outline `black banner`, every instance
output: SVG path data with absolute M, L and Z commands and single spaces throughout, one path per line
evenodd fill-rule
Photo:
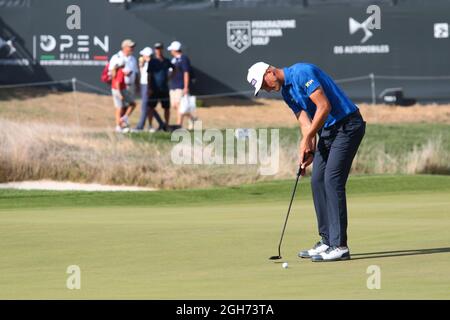
M 131 38 L 137 42 L 137 51 L 158 41 L 168 44 L 175 39 L 181 41 L 194 66 L 196 78 L 194 94 L 217 94 L 251 90 L 245 79 L 248 67 L 256 61 L 265 61 L 276 66 L 287 66 L 300 61 L 315 63 L 337 79 L 345 79 L 340 84 L 350 96 L 358 100 L 370 100 L 387 88 L 401 87 L 407 96 L 424 101 L 437 101 L 450 100 L 450 64 L 447 57 L 450 51 L 449 24 L 450 2 L 442 0 L 428 1 L 411 0 L 392 5 L 387 2 L 379 3 L 379 29 L 368 26 L 375 11 L 368 11 L 368 3 L 363 1 L 353 4 L 322 3 L 305 7 L 301 5 L 270 7 L 203 7 L 187 9 L 152 5 L 131 5 L 127 11 L 123 5 L 115 5 L 105 1 L 79 0 L 31 0 L 18 2 L 19 6 L 5 6 L 0 12 L 0 84 L 25 83 L 76 78 L 95 86 L 107 89 L 100 81 L 101 72 L 109 57 L 119 50 L 120 43 L 125 38 Z M 69 29 L 66 22 L 70 17 L 68 7 L 74 4 L 80 8 L 81 29 Z

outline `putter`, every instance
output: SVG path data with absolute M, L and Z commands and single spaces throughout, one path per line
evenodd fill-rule
M 288 220 L 292 204 L 295 194 L 298 182 L 301 176 L 302 170 L 300 165 L 297 173 L 296 180 L 293 191 L 292 195 L 288 209 L 284 225 L 282 231 L 280 240 L 278 248 L 278 254 L 277 256 L 273 256 L 268 259 L 272 260 L 277 260 L 282 259 L 281 252 L 281 247 L 285 231 L 285 230 Z

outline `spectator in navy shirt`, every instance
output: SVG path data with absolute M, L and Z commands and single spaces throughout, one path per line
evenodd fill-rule
M 168 80 L 169 70 L 173 67 L 169 59 L 163 56 L 163 44 L 158 42 L 154 46 L 154 56 L 150 61 L 148 65 L 148 75 L 149 97 L 149 106 L 150 108 L 148 117 L 151 124 L 151 122 L 155 111 L 154 111 L 159 101 L 164 111 L 164 118 L 165 120 L 164 129 L 168 130 L 170 118 L 170 104 Z
M 180 114 L 179 112 L 179 108 L 182 97 L 189 94 L 190 75 L 191 67 L 189 58 L 183 54 L 181 49 L 182 47 L 181 43 L 177 41 L 173 41 L 168 48 L 168 49 L 173 57 L 171 61 L 173 70 L 172 70 L 170 82 L 170 98 L 171 106 L 176 110 L 177 114 L 177 125 L 182 126 L 183 122 L 185 116 L 189 117 L 191 121 L 195 121 L 195 119 L 190 113 Z

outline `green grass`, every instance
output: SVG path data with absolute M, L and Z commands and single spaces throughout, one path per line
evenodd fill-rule
M 368 148 L 383 145 L 387 153 L 397 155 L 413 150 L 414 146 L 424 145 L 430 139 L 441 137 L 443 145 L 446 149 L 446 151 L 450 151 L 450 126 L 446 124 L 417 123 L 419 124 L 397 124 L 393 125 L 373 124 L 367 124 L 366 133 L 362 143 L 361 148 Z M 298 128 L 280 128 L 280 138 L 284 137 L 289 141 L 293 142 L 298 141 L 300 136 Z
M 0 209 L 15 208 L 83 207 L 144 206 L 146 207 L 182 205 L 209 205 L 217 203 L 248 203 L 287 200 L 293 186 L 294 180 L 279 181 L 264 182 L 236 187 L 183 190 L 147 192 L 79 192 L 0 190 Z M 374 175 L 369 178 L 365 176 L 354 176 L 350 178 L 347 187 L 348 192 L 353 196 L 381 193 L 418 193 L 426 191 L 439 191 L 450 190 L 450 176 L 426 175 Z M 305 177 L 300 183 L 299 197 L 311 199 L 311 192 L 309 178 Z
M 318 264 L 296 258 L 297 251 L 310 245 L 316 240 L 315 217 L 308 183 L 302 182 L 294 204 L 285 239 L 283 254 L 290 267 L 284 271 L 279 264 L 266 259 L 274 254 L 290 196 L 292 180 L 264 183 L 235 188 L 137 193 L 91 193 L 0 191 L 0 253 L 0 298 L 88 299 L 92 298 L 181 299 L 305 299 L 309 298 L 372 299 L 449 299 L 450 239 L 450 176 L 360 176 L 351 178 L 348 185 L 350 220 L 349 237 L 353 260 L 347 262 Z M 66 267 L 77 264 L 81 269 L 81 290 L 67 290 L 66 285 Z M 374 264 L 381 268 L 381 290 L 368 290 L 366 268 Z
M 430 139 L 441 137 L 443 145 L 446 149 L 446 151 L 450 151 L 450 126 L 446 124 L 417 123 L 415 124 L 390 124 L 386 125 L 380 124 L 368 124 L 362 146 L 368 148 L 383 145 L 387 153 L 398 155 L 413 150 L 414 146 L 422 145 Z M 158 132 L 154 134 L 145 133 L 134 133 L 129 136 L 138 141 L 152 143 L 172 143 L 170 140 L 170 134 L 162 132 Z M 289 128 L 279 128 L 280 132 L 280 139 L 284 139 L 292 143 L 297 142 L 300 136 L 299 130 L 296 126 Z

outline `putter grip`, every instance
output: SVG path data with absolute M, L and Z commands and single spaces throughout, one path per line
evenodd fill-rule
M 314 156 L 314 152 L 313 151 L 309 151 L 308 153 L 307 151 L 307 155 L 306 153 L 303 159 L 303 162 L 305 162 L 308 155 L 310 155 Z M 298 169 L 297 176 L 298 177 L 300 176 L 302 171 L 301 166 L 300 164 Z

